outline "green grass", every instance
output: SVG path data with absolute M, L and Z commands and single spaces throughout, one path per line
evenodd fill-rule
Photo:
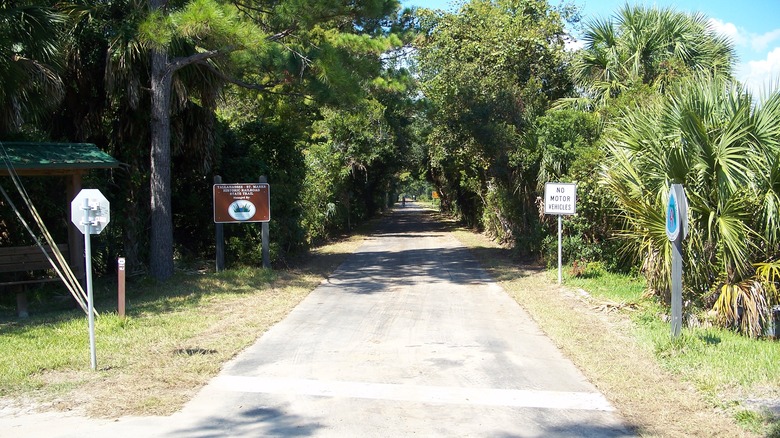
M 607 272 L 600 269 L 594 269 L 592 274 L 585 276 L 577 277 L 570 274 L 571 267 L 564 267 L 562 279 L 564 284 L 568 287 L 579 288 L 587 291 L 591 294 L 600 298 L 605 299 L 619 303 L 627 303 L 636 304 L 642 301 L 645 289 L 645 283 L 644 279 L 634 276 Z M 557 269 L 550 271 L 557 282 Z
M 30 319 L 16 319 L 14 301 L 7 298 L 0 307 L 0 397 L 56 406 L 61 409 L 82 409 L 89 415 L 104 417 L 127 415 L 165 415 L 177 411 L 197 388 L 217 373 L 223 364 L 253 342 L 269 327 L 280 320 L 360 244 L 361 235 L 320 248 L 288 269 L 276 271 L 253 268 L 237 268 L 218 273 L 180 270 L 172 280 L 161 284 L 150 280 L 134 279 L 127 284 L 127 316 L 121 319 L 116 312 L 116 283 L 107 278 L 95 285 L 95 305 L 100 315 L 96 320 L 97 371 L 91 371 L 87 317 L 81 310 L 73 308 L 57 297 L 63 293 L 43 290 L 30 293 Z
M 704 389 L 710 388 L 726 392 L 731 388 L 750 390 L 763 387 L 780 389 L 780 344 L 774 340 L 764 339 L 751 339 L 726 329 L 710 326 L 686 327 L 680 338 L 672 340 L 670 325 L 661 318 L 669 312 L 666 308 L 661 306 L 652 298 L 646 298 L 643 279 L 619 274 L 605 273 L 591 278 L 568 277 L 564 281 L 566 286 L 584 289 L 598 299 L 605 299 L 617 302 L 637 304 L 639 309 L 632 315 L 639 337 L 652 345 L 657 356 L 667 368 L 689 379 Z
M 750 410 L 741 410 L 735 413 L 735 419 L 743 428 L 759 433 L 761 432 L 764 426 L 765 418 L 764 416 L 754 411 Z
M 152 348 L 161 343 L 176 345 L 194 336 L 198 331 L 215 323 L 218 314 L 204 314 L 194 310 L 220 300 L 232 301 L 245 294 L 271 283 L 275 276 L 268 271 L 254 269 L 254 273 L 234 271 L 195 278 L 182 275 L 174 281 L 161 286 L 145 281 L 128 287 L 128 313 L 126 318 L 120 318 L 116 313 L 116 298 L 109 295 L 107 288 L 96 294 L 96 308 L 100 313 L 95 325 L 98 366 L 125 367 L 134 359 L 128 352 Z M 58 372 L 79 370 L 89 365 L 89 343 L 87 317 L 81 310 L 64 311 L 49 307 L 45 302 L 31 303 L 31 319 L 0 318 L 0 335 L 4 341 L 0 345 L 0 395 L 7 395 L 22 390 L 40 387 L 47 383 L 39 378 L 41 374 L 54 370 Z
M 510 249 L 501 247 L 479 236 L 463 231 L 456 233 L 459 240 L 469 247 L 483 266 L 524 307 L 555 342 L 608 396 L 629 421 L 635 422 L 639 435 L 660 436 L 734 436 L 747 435 L 780 436 L 780 426 L 762 403 L 780 401 L 780 344 L 773 341 L 749 339 L 730 331 L 712 327 L 686 328 L 679 339 L 672 340 L 667 307 L 646 296 L 644 279 L 638 277 L 609 273 L 597 265 L 579 267 L 579 276 L 572 276 L 572 266 L 563 267 L 563 288 L 557 288 L 557 268 L 545 270 L 537 280 L 533 273 L 533 267 L 514 260 Z M 672 425 L 668 418 L 677 419 Z
M 659 304 L 655 299 L 646 297 L 643 279 L 624 275 L 603 272 L 585 278 L 568 275 L 570 268 L 564 268 L 564 283 L 566 287 L 583 289 L 593 296 L 597 302 L 603 300 L 636 305 L 629 315 L 634 324 L 634 333 L 638 341 L 652 350 L 660 365 L 667 370 L 695 386 L 713 406 L 730 411 L 736 422 L 747 430 L 769 436 L 776 436 L 774 430 L 779 429 L 777 420 L 767 409 L 760 407 L 762 401 L 780 405 L 780 343 L 770 339 L 751 339 L 729 330 L 705 324 L 684 328 L 682 336 L 672 340 L 670 324 L 665 321 L 669 309 Z M 549 279 L 557 281 L 557 268 L 548 272 Z M 757 400 L 757 404 L 747 404 L 748 399 Z
M 0 345 L 0 395 L 5 395 L 21 389 L 38 387 L 33 375 L 42 370 L 78 366 L 81 361 L 77 358 L 87 352 L 88 344 L 86 322 L 72 318 L 44 321 L 39 319 L 12 326 L 5 324 L 0 327 L 3 341 Z

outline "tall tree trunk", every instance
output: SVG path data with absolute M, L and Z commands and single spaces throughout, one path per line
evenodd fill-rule
M 166 280 L 174 274 L 173 253 L 173 232 L 171 202 L 170 106 L 172 85 L 172 73 L 170 69 L 167 49 L 156 49 L 152 51 L 151 62 L 151 100 L 151 172 L 150 177 L 151 199 L 151 231 L 150 254 L 150 269 L 152 276 L 159 280 Z

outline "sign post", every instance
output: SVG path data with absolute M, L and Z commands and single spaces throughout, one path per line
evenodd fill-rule
M 225 269 L 225 252 L 224 229 L 224 224 L 215 221 L 215 248 L 216 252 L 215 257 L 215 271 L 219 272 Z M 214 178 L 214 185 L 222 184 L 222 180 L 221 176 L 217 175 Z
M 263 267 L 266 268 L 270 268 L 270 241 L 269 220 L 261 222 L 262 257 Z M 259 182 L 267 185 L 267 177 L 263 175 L 259 177 Z M 270 221 L 270 194 L 269 197 L 269 205 L 268 209 L 269 213 L 269 219 Z
M 235 183 L 233 184 L 214 184 L 213 188 L 214 202 L 214 223 L 237 223 L 270 222 L 270 186 L 266 183 Z
M 683 185 L 679 184 L 672 184 L 666 209 L 665 219 L 667 237 L 672 243 L 671 299 L 671 337 L 676 338 L 681 334 L 682 320 L 682 241 L 688 234 L 688 204 Z
M 125 286 L 126 284 L 126 260 L 123 256 L 118 259 L 118 314 L 120 318 L 125 318 L 126 292 Z
M 88 300 L 88 317 L 90 348 L 91 368 L 96 371 L 96 359 L 94 305 L 92 278 L 91 245 L 90 234 L 100 234 L 105 227 L 110 221 L 110 203 L 98 189 L 83 189 L 71 202 L 71 220 L 84 233 L 85 247 L 86 277 Z M 78 210 L 82 210 L 82 216 L 78 215 Z
M 266 181 L 266 177 L 260 176 L 260 183 L 244 183 L 224 184 L 214 183 L 213 190 L 214 221 L 217 226 L 217 245 L 218 249 L 217 260 L 217 271 L 221 268 L 219 250 L 222 233 L 221 224 L 228 223 L 262 222 L 262 246 L 263 267 L 270 268 L 269 236 L 268 225 L 270 221 L 270 186 Z
M 544 214 L 553 214 L 558 215 L 558 284 L 562 285 L 562 216 L 576 214 L 576 183 L 558 183 L 549 182 L 545 184 L 544 207 Z

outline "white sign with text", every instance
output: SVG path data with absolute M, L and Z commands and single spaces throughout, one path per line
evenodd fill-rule
M 544 205 L 544 213 L 548 215 L 572 215 L 576 214 L 576 184 L 572 183 L 565 183 L 549 182 L 545 184 Z

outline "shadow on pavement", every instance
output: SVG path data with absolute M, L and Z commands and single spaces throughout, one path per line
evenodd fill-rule
M 485 284 L 481 276 L 483 272 L 467 248 L 435 248 L 433 249 L 413 249 L 396 252 L 381 251 L 377 252 L 365 251 L 346 261 L 340 270 L 328 281 L 332 284 L 336 284 L 346 292 L 357 293 L 375 293 L 417 284 L 422 277 L 434 278 L 433 282 L 446 282 L 460 284 Z
M 444 233 L 452 231 L 458 228 L 457 224 L 451 221 L 441 220 L 438 213 L 433 211 L 412 206 L 394 210 L 392 214 L 387 216 L 382 220 L 373 234 L 376 235 L 399 234 L 416 233 Z
M 480 248 L 470 249 L 459 245 L 453 248 L 451 244 L 426 248 L 416 248 L 413 239 L 449 238 L 448 234 L 460 228 L 454 222 L 443 220 L 434 211 L 411 207 L 396 210 L 384 218 L 366 240 L 366 246 L 358 250 L 328 279 L 328 283 L 340 287 L 342 292 L 361 294 L 386 292 L 417 284 L 423 279 L 427 282 L 444 282 L 462 285 L 481 285 L 487 281 L 483 268 L 477 260 L 487 257 L 505 257 L 510 250 L 498 248 Z M 409 249 L 393 251 L 371 251 L 371 242 L 382 238 L 403 239 L 411 239 L 403 246 Z
M 233 417 L 223 417 L 213 416 L 205 417 L 199 422 L 188 428 L 173 431 L 166 436 L 185 438 L 212 438 L 228 436 L 240 436 L 244 437 L 255 436 L 294 437 L 314 436 L 322 426 L 315 419 L 314 421 L 295 415 L 286 414 L 282 409 L 271 407 L 257 407 L 242 413 L 239 420 L 232 420 Z
M 555 427 L 547 428 L 538 436 L 564 438 L 581 438 L 585 437 L 612 438 L 633 437 L 637 436 L 634 432 L 630 431 L 630 427 L 623 428 L 623 427 L 604 426 L 583 424 L 572 424 Z M 508 433 L 506 434 L 493 435 L 497 438 L 516 438 L 527 437 L 527 435 L 521 435 Z

